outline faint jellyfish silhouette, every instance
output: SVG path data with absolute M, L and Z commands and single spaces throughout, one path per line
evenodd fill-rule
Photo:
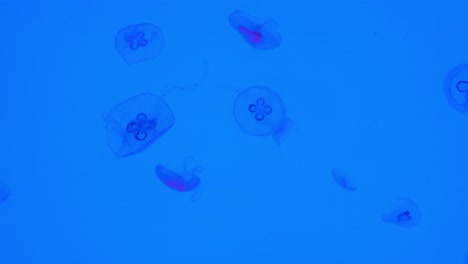
M 4 203 L 5 202 L 9 199 L 11 192 L 11 191 L 10 187 L 5 184 L 0 182 L 0 204 Z
M 331 172 L 333 178 L 336 183 L 341 187 L 346 190 L 351 191 L 356 191 L 357 189 L 357 187 L 353 181 L 349 176 L 348 174 L 343 171 L 343 169 L 337 168 L 333 168 Z
M 155 166 L 155 171 L 156 175 L 163 184 L 172 189 L 179 192 L 190 192 L 195 190 L 199 188 L 201 181 L 200 177 L 197 175 L 204 171 L 204 168 L 198 164 L 198 163 L 194 158 L 190 156 L 185 158 L 183 164 L 183 171 L 175 171 L 167 169 L 164 165 L 160 164 Z M 199 198 L 199 193 L 194 193 L 193 199 Z
M 164 40 L 162 31 L 155 25 L 148 23 L 142 23 L 140 24 L 135 24 L 127 26 L 118 32 L 115 37 L 115 46 L 117 50 L 126 63 L 130 65 L 140 62 L 152 60 L 159 56 L 164 46 Z
M 149 147 L 159 138 L 163 135 L 173 126 L 175 119 L 172 111 L 162 97 L 152 94 L 140 94 L 124 101 L 114 106 L 108 113 L 105 118 L 106 122 L 106 127 L 107 141 L 110 148 L 118 158 L 124 157 L 139 153 Z
M 276 22 L 272 19 L 265 21 L 261 21 L 258 19 L 249 15 L 241 11 L 237 10 L 230 13 L 229 18 L 229 22 L 232 27 L 238 32 L 239 32 L 246 42 L 251 46 L 257 49 L 262 50 L 270 50 L 278 47 L 281 45 L 282 39 L 281 35 L 278 33 L 277 28 Z
M 252 86 L 241 91 L 235 100 L 233 111 L 235 119 L 241 130 L 250 135 L 257 136 L 262 136 L 271 135 L 276 143 L 280 144 L 284 136 L 295 124 L 286 115 L 286 111 L 285 106 L 281 98 L 273 89 L 262 86 Z
M 411 200 L 407 198 L 401 198 L 396 201 L 386 210 L 381 217 L 381 220 L 385 222 L 394 224 L 403 227 L 415 227 L 420 223 L 421 219 L 421 214 L 418 206 Z
M 447 99 L 450 105 L 456 110 L 462 112 L 468 112 L 468 64 L 463 64 L 456 67 L 450 71 L 446 78 L 444 89 Z

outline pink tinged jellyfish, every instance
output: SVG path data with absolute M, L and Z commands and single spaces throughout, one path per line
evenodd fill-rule
M 175 119 L 172 111 L 162 97 L 152 94 L 140 94 L 126 100 L 114 106 L 108 113 L 106 117 L 106 127 L 107 141 L 110 148 L 118 158 L 125 157 L 139 153 L 151 146 L 154 142 L 162 136 L 173 126 Z
M 179 172 L 174 171 L 167 169 L 164 165 L 158 164 L 155 168 L 155 172 L 160 181 L 170 188 L 177 191 L 182 192 L 189 192 L 194 190 L 199 187 L 201 182 L 200 177 L 196 175 L 204 171 L 203 167 L 196 165 L 193 158 L 186 158 L 184 161 L 184 166 L 183 171 Z
M 159 56 L 164 46 L 164 39 L 162 31 L 155 25 L 148 23 L 143 23 L 139 24 L 135 24 L 127 26 L 118 32 L 115 37 L 115 46 L 118 52 L 126 63 L 129 65 L 135 64 L 140 62 L 152 60 Z
M 421 220 L 421 213 L 418 207 L 412 200 L 405 198 L 400 198 L 392 204 L 382 216 L 381 215 L 381 220 L 385 222 L 394 224 L 403 227 L 414 227 L 418 225 Z
M 240 129 L 247 134 L 255 136 L 264 136 L 271 135 L 274 141 L 279 144 L 282 142 L 283 138 L 291 129 L 294 125 L 293 121 L 287 117 L 284 103 L 280 96 L 272 89 L 264 86 L 251 86 L 241 91 L 235 100 L 233 110 L 234 117 Z
M 282 39 L 276 28 L 276 23 L 272 20 L 266 21 L 262 21 L 247 14 L 241 11 L 237 10 L 229 14 L 229 23 L 236 31 L 240 33 L 247 43 L 253 47 L 260 50 L 270 50 L 278 47 L 281 45 Z
M 348 175 L 341 169 L 337 168 L 333 168 L 331 172 L 333 178 L 336 183 L 341 187 L 346 190 L 351 191 L 355 191 L 357 190 L 357 186 L 356 186 Z

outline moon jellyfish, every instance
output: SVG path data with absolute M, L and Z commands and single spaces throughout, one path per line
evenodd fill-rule
M 294 125 L 292 121 L 286 115 L 286 111 L 285 106 L 281 98 L 273 89 L 262 86 L 252 86 L 241 91 L 235 100 L 233 111 L 235 119 L 241 130 L 250 135 L 257 136 L 263 136 L 272 135 L 275 142 L 280 143 L 283 137 Z
M 164 40 L 162 31 L 155 25 L 148 23 L 142 23 L 140 24 L 135 24 L 127 26 L 118 32 L 115 37 L 115 46 L 118 52 L 126 63 L 130 65 L 140 62 L 152 60 L 159 56 L 164 46 Z
M 421 219 L 421 215 L 420 211 L 418 207 L 412 200 L 405 198 L 400 198 L 391 205 L 387 210 L 381 217 L 381 220 L 385 222 L 394 224 L 403 227 L 415 227 L 420 223 Z
M 174 171 L 167 168 L 161 164 L 156 165 L 155 170 L 156 175 L 163 184 L 172 189 L 181 192 L 188 192 L 193 191 L 198 188 L 201 182 L 200 177 L 197 175 L 205 170 L 203 167 L 197 164 L 193 157 L 185 158 L 182 171 Z
M 118 158 L 124 157 L 139 153 L 151 146 L 155 141 L 163 135 L 173 126 L 175 119 L 172 111 L 162 97 L 151 94 L 140 94 L 124 101 L 114 106 L 108 113 L 106 117 L 106 127 L 107 141 L 110 148 Z
M 236 10 L 229 15 L 229 22 L 232 27 L 238 32 L 239 32 L 246 42 L 251 46 L 257 49 L 262 50 L 270 50 L 278 47 L 281 45 L 282 39 L 276 28 L 276 24 L 273 20 L 265 21 L 265 22 L 251 16 L 242 11 Z
M 468 64 L 463 64 L 458 66 L 451 70 L 446 78 L 444 89 L 447 98 L 450 105 L 456 110 L 462 112 L 468 112 Z
M 336 183 L 341 187 L 346 190 L 351 191 L 356 191 L 357 189 L 356 185 L 354 183 L 349 177 L 346 173 L 344 173 L 342 169 L 337 168 L 333 168 L 331 172 L 333 178 Z

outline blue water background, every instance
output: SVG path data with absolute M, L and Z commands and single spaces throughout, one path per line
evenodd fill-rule
M 0 204 L 0 264 L 54 264 L 113 263 L 118 264 L 249 263 L 429 263 L 433 264 L 464 263 L 468 245 L 468 139 L 468 114 L 457 112 L 448 104 L 443 91 L 444 80 L 451 68 L 468 61 L 467 2 L 459 0 L 437 1 L 276 1 L 270 0 L 213 1 L 145 0 L 123 1 L 62 1 L 0 0 L 0 112 L 2 145 L 0 182 L 11 191 L 7 200 Z M 104 119 L 108 110 L 117 103 L 143 92 L 164 94 L 176 117 L 175 125 L 151 147 L 138 155 L 117 160 L 107 145 Z M 295 127 L 279 146 L 269 137 L 253 137 L 242 132 L 234 121 L 232 107 L 238 91 L 253 85 L 264 85 L 275 89 L 282 97 Z M 154 23 L 164 31 L 165 48 L 158 59 L 128 66 L 114 48 L 114 35 L 124 26 L 144 22 Z M 238 9 L 275 23 L 284 38 L 281 47 L 270 51 L 260 51 L 249 46 L 228 24 L 229 13 Z M 201 195 L 194 202 L 191 195 L 170 190 L 159 181 L 153 171 L 157 163 L 176 169 L 187 155 L 195 157 L 203 166 Z M 383 222 L 380 218 L 391 203 L 401 197 L 409 197 L 417 203 L 422 213 L 421 223 L 412 229 Z M 351 192 L 339 187 L 332 178 L 331 169 L 341 168 L 356 184 L 358 190 Z

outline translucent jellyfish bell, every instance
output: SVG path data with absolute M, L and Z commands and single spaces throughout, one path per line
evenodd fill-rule
M 155 141 L 163 135 L 173 126 L 175 119 L 172 111 L 162 97 L 152 94 L 140 94 L 124 101 L 114 106 L 108 113 L 106 117 L 106 129 L 108 145 L 117 157 L 125 157 L 139 153 L 151 146 Z
M 345 171 L 341 168 L 333 168 L 331 172 L 333 178 L 336 183 L 342 188 L 349 191 L 356 191 L 357 187 L 352 178 L 348 175 L 350 173 Z
M 421 219 L 421 213 L 418 206 L 411 200 L 407 198 L 400 198 L 393 203 L 383 214 L 380 219 L 385 222 L 394 224 L 403 227 L 415 227 L 420 223 Z
M 193 157 L 185 158 L 182 171 L 174 171 L 167 168 L 163 165 L 159 164 L 155 166 L 155 172 L 160 181 L 168 187 L 176 191 L 183 192 L 188 192 L 193 191 L 199 187 L 201 180 L 198 174 L 204 171 L 204 168 L 197 163 Z
M 274 49 L 280 46 L 283 39 L 277 29 L 277 24 L 272 18 L 266 21 L 262 21 L 259 19 L 249 15 L 242 11 L 237 10 L 232 12 L 229 16 L 229 23 L 244 39 L 251 47 L 261 50 L 269 50 Z
M 280 143 L 281 139 L 288 130 L 293 126 L 293 122 L 286 116 L 286 111 L 284 103 L 280 96 L 272 89 L 264 86 L 252 86 L 241 91 L 235 100 L 233 111 L 235 119 L 241 130 L 250 135 L 257 136 L 261 136 L 272 135 L 273 139 L 278 143 Z
M 450 105 L 456 110 L 462 112 L 468 112 L 468 64 L 463 64 L 458 66 L 451 70 L 446 78 L 444 89 L 447 99 Z
M 160 55 L 164 45 L 164 38 L 161 29 L 154 25 L 149 23 L 137 24 L 129 25 L 121 29 L 115 36 L 115 46 L 118 52 L 126 63 L 130 65 L 145 61 L 149 61 L 154 59 Z

